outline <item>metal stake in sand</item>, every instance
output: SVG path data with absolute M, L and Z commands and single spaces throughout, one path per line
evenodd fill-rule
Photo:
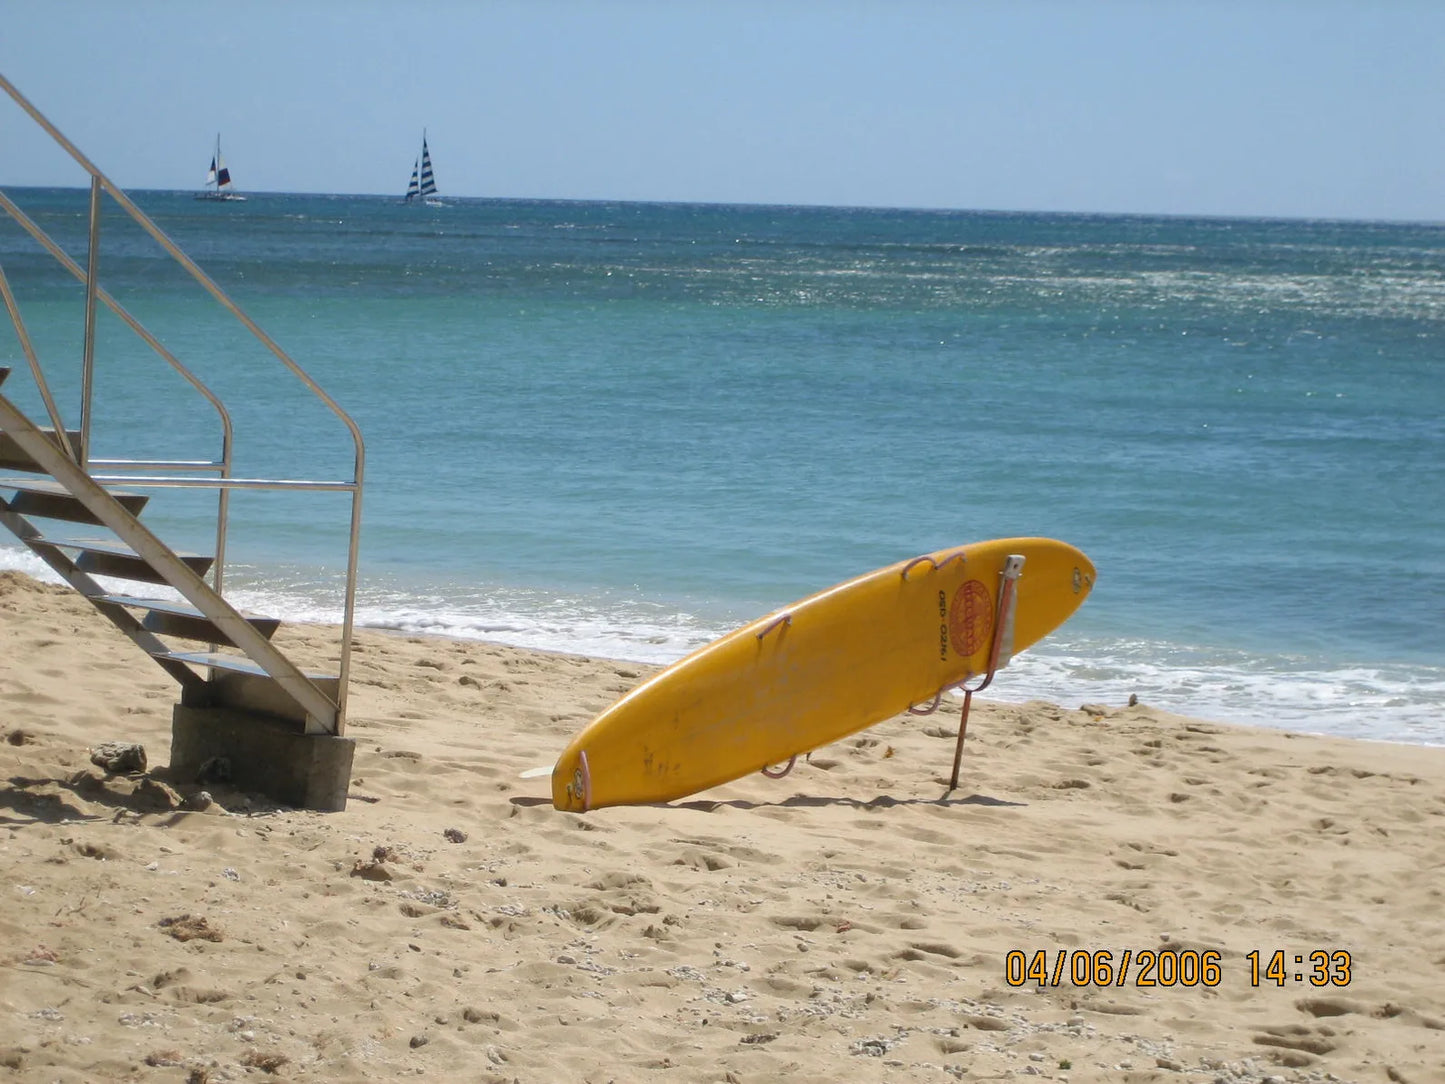
M 957 686 L 964 694 L 961 716 L 949 787 L 950 792 L 957 788 L 962 754 L 973 693 L 984 689 L 991 683 L 997 671 L 1011 660 L 1016 606 L 1016 584 L 1021 574 L 1025 558 L 1020 555 L 1009 555 L 1004 566 L 987 672 L 981 682 L 973 686 L 965 682 Z

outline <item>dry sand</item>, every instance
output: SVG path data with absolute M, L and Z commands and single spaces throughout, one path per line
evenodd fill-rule
M 1076 1081 L 1445 1081 L 1445 751 L 1230 727 L 1135 707 L 976 704 L 958 793 L 944 797 L 958 713 L 896 718 L 815 754 L 781 782 L 755 776 L 676 804 L 563 815 L 550 806 L 548 780 L 520 774 L 551 762 L 577 728 L 650 671 L 646 666 L 375 632 L 360 635 L 349 714 L 358 753 L 348 809 L 332 814 L 288 810 L 216 787 L 204 812 L 179 806 L 199 788 L 165 777 L 173 685 L 78 597 L 8 572 L 0 586 L 0 1082 L 129 1080 L 502 1081 L 971 1081 L 1023 1077 Z M 109 740 L 143 744 L 151 773 L 110 776 L 90 762 L 90 748 Z M 1285 954 L 1285 981 L 1251 981 L 1251 951 Z M 334 642 L 330 631 L 301 628 L 281 634 L 302 657 Z M 1012 950 L 1026 966 L 1045 953 L 1045 983 L 1006 973 Z M 1308 982 L 1311 952 L 1349 953 L 1329 960 L 1325 987 Z

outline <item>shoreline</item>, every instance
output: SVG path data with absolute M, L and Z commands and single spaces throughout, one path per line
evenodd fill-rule
M 1062 1081 L 1215 1081 L 1434 1080 L 1443 1070 L 1445 939 L 1433 871 L 1445 867 L 1445 748 L 1222 724 L 1140 706 L 1094 709 L 975 700 L 957 796 L 944 796 L 958 714 L 893 718 L 818 751 L 781 782 L 753 776 L 665 806 L 620 807 L 579 815 L 552 810 L 547 778 L 522 779 L 523 771 L 551 762 L 577 728 L 658 666 L 393 631 L 358 629 L 348 715 L 357 752 L 348 809 L 329 815 L 280 808 L 216 787 L 204 812 L 180 806 L 196 785 L 164 778 L 174 686 L 73 592 L 0 573 L 0 768 L 0 869 L 10 905 L 0 923 L 0 1061 L 16 1080 L 238 1080 L 252 1068 L 291 1080 L 372 1081 L 422 1073 L 442 1079 L 965 1080 L 1027 1075 Z M 90 763 L 88 749 L 104 741 L 139 741 L 151 756 L 148 775 L 108 775 Z M 284 626 L 279 637 L 304 661 L 334 644 L 327 627 Z M 1163 984 L 1162 967 L 1216 963 L 1218 984 L 1182 972 Z M 1325 951 L 1324 986 L 1292 977 Z M 1009 979 L 1043 952 L 1043 981 Z M 1138 961 L 1151 952 L 1155 986 L 1139 985 Z M 1280 985 L 1266 975 L 1277 951 L 1285 962 Z
M 1256 656 L 1161 641 L 1122 641 L 1116 636 L 1080 635 L 1079 615 L 1015 659 L 991 689 L 991 698 L 1013 704 L 1039 699 L 1062 703 L 1123 702 L 1134 694 L 1157 708 L 1226 723 L 1445 749 L 1445 724 L 1438 707 L 1445 692 L 1445 670 L 1421 663 L 1384 664 L 1321 658 L 1311 661 L 1294 653 Z M 760 605 L 725 621 L 693 625 L 636 624 L 637 612 L 625 606 L 620 613 L 587 607 L 568 616 L 499 601 L 496 612 L 468 612 L 477 599 L 433 612 L 392 597 L 395 612 L 363 598 L 357 629 L 480 643 L 506 643 L 526 650 L 614 660 L 656 667 L 664 667 L 768 611 Z M 286 624 L 324 626 L 340 619 L 284 594 L 240 589 L 235 596 L 248 609 L 278 617 Z M 58 585 L 59 579 L 34 560 L 2 568 Z
M 440 632 L 357 625 L 356 633 L 420 642 L 433 641 L 444 644 L 462 644 L 497 648 L 550 658 L 578 659 L 636 669 L 643 678 L 667 668 L 670 664 L 626 657 L 530 646 Z M 1264 725 L 1184 713 L 1152 703 L 1145 707 L 1152 712 L 1242 731 L 1257 731 L 1268 734 L 1420 749 L 1445 751 L 1445 742 L 1411 741 L 1398 738 L 1378 738 Z M 1054 700 L 1041 696 L 1023 696 L 1017 699 L 1001 699 L 991 696 L 974 698 L 975 708 L 987 705 L 998 708 L 1043 704 L 1059 710 L 1068 710 L 1061 698 Z M 940 707 L 928 715 L 949 716 L 948 707 L 961 708 L 962 694 L 955 689 L 944 690 Z M 334 622 L 292 622 L 292 626 L 317 630 L 330 630 L 338 627 Z M 1074 697 L 1080 704 L 1078 711 L 1097 705 L 1084 697 Z M 1097 702 L 1108 713 L 1128 705 L 1109 705 Z M 989 694 L 1000 691 L 990 687 Z

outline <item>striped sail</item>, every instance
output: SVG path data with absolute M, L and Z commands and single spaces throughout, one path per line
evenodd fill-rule
M 420 189 L 422 196 L 434 195 L 437 191 L 430 155 L 424 135 L 421 159 Z
M 410 202 L 419 197 L 427 197 L 435 195 L 437 191 L 429 149 L 424 130 L 422 149 L 415 163 L 405 197 L 406 202 Z

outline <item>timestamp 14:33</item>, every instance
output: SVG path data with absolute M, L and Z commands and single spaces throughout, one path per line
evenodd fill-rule
M 1349 985 L 1352 977 L 1352 959 L 1350 951 L 1318 949 L 1305 953 L 1290 954 L 1281 949 L 1276 949 L 1266 958 L 1261 950 L 1251 951 L 1246 957 L 1250 964 L 1251 985 L 1256 987 L 1268 982 L 1283 988 L 1288 982 L 1309 984 L 1317 987 L 1332 986 L 1343 987 Z
M 1195 986 L 1218 987 L 1224 976 L 1223 954 L 1216 950 L 1179 949 L 1100 951 L 1069 949 L 1024 951 L 1016 948 L 1005 955 L 1005 981 L 1016 988 L 1033 982 L 1039 986 Z M 1283 949 L 1255 950 L 1246 954 L 1250 986 L 1274 985 L 1281 988 L 1290 983 L 1343 987 L 1352 981 L 1352 953 L 1339 949 L 1318 949 L 1294 954 Z

